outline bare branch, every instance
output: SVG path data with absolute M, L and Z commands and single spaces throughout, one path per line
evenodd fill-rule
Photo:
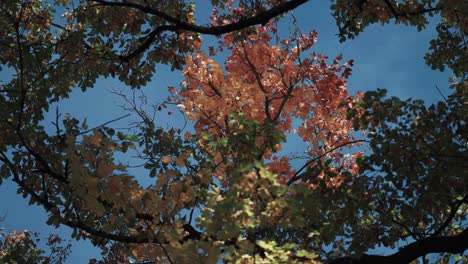
M 96 129 L 97 129 L 101 128 L 109 124 L 120 120 L 130 116 L 130 114 L 125 114 L 127 115 L 122 116 L 106 122 L 100 125 L 89 129 L 81 132 L 78 134 L 76 135 L 80 135 L 88 133 Z

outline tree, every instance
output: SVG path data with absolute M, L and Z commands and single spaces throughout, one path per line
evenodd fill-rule
M 438 38 L 431 41 L 429 49 L 432 51 L 426 55 L 426 62 L 434 69 L 438 69 L 442 70 L 447 66 L 459 77 L 466 76 L 467 69 L 466 56 L 467 45 L 466 40 L 467 31 L 466 26 L 466 20 L 467 6 L 461 1 L 407 1 L 403 2 L 394 0 L 337 0 L 332 2 L 331 8 L 339 29 L 339 36 L 341 41 L 355 37 L 368 26 L 375 23 L 386 24 L 393 20 L 396 23 L 414 26 L 421 30 L 426 27 L 432 17 L 440 15 L 442 19 L 437 26 Z
M 467 204 L 467 182 L 464 171 L 463 161 L 467 156 L 467 151 L 465 133 L 466 111 L 463 106 L 465 99 L 466 84 L 455 84 L 455 91 L 446 101 L 426 106 L 419 100 L 410 100 L 402 101 L 395 97 L 385 99 L 385 90 L 367 92 L 360 105 L 368 110 L 355 120 L 355 126 L 369 128 L 369 137 L 372 153 L 361 160 L 359 165 L 361 172 L 354 180 L 359 189 L 353 189 L 351 199 L 360 199 L 359 203 L 367 206 L 360 207 L 364 218 L 359 229 L 371 229 L 370 237 L 361 237 L 366 241 L 391 247 L 396 238 L 409 238 L 414 241 L 394 254 L 386 257 L 363 255 L 353 259 L 359 263 L 406 263 L 429 253 L 443 253 L 462 254 L 468 247 L 468 232 L 466 228 Z M 445 255 L 442 259 L 449 260 L 450 256 Z M 349 262 L 354 258 L 343 258 Z
M 71 248 L 70 244 L 63 246 L 62 244 L 62 239 L 58 236 L 50 235 L 47 241 L 47 244 L 50 248 L 50 252 L 48 256 L 44 254 L 44 250 L 38 248 L 37 244 L 40 240 L 38 234 L 30 232 L 26 230 L 22 232 L 14 231 L 8 234 L 4 233 L 0 233 L 0 261 L 3 263 L 42 263 L 46 264 L 55 263 L 59 264 L 64 262 L 68 256 Z
M 308 1 L 240 1 L 238 6 L 229 1 L 211 1 L 218 8 L 209 27 L 194 24 L 194 6 L 181 1 L 176 4 L 163 1 L 143 2 L 115 1 L 83 1 L 66 12 L 62 20 L 52 17 L 62 5 L 72 5 L 67 1 L 56 1 L 51 5 L 38 1 L 6 1 L 1 4 L 0 59 L 5 71 L 17 73 L 0 90 L 0 144 L 1 176 L 17 183 L 20 191 L 49 212 L 51 225 L 66 225 L 74 229 L 73 238 L 86 238 L 102 248 L 105 262 L 124 262 L 129 260 L 181 263 L 198 259 L 211 264 L 218 260 L 248 262 L 252 260 L 271 262 L 359 261 L 363 263 L 408 262 L 432 252 L 462 253 L 467 247 L 466 215 L 467 205 L 467 187 L 462 160 L 466 158 L 465 117 L 463 106 L 466 84 L 463 79 L 449 100 L 427 108 L 419 102 L 384 99 L 381 92 L 350 96 L 345 89 L 352 62 L 341 63 L 338 56 L 331 64 L 324 55 L 304 53 L 314 45 L 316 33 L 294 34 L 288 39 L 271 39 L 275 29 L 269 20 Z M 151 115 L 143 111 L 130 99 L 130 106 L 141 119 L 132 135 L 104 126 L 92 128 L 70 116 L 61 117 L 58 109 L 53 133 L 43 125 L 44 114 L 51 104 L 69 95 L 72 88 L 90 88 L 98 77 L 116 77 L 133 87 L 143 86 L 153 75 L 157 63 L 171 64 L 175 69 L 184 68 L 185 81 L 180 89 L 171 88 L 172 95 L 163 107 L 174 103 L 196 126 L 192 134 L 178 129 L 164 130 L 156 125 Z M 423 16 L 431 7 L 414 11 L 392 10 L 396 3 L 382 1 L 388 9 L 364 1 L 360 6 L 365 11 L 343 15 L 351 3 L 339 2 L 335 7 L 338 21 L 361 21 L 363 26 L 388 19 L 390 14 L 403 21 L 424 25 Z M 144 188 L 116 156 L 136 150 L 154 180 L 152 185 Z M 309 147 L 298 168 L 280 150 L 288 134 L 297 134 Z M 389 257 L 360 255 L 380 243 L 391 248 L 407 236 L 411 239 L 408 247 Z M 201 37 L 197 33 L 219 35 L 225 33 L 218 47 L 207 55 L 200 50 Z M 209 58 L 221 49 L 231 51 L 224 68 Z M 438 60 L 439 65 L 462 65 L 457 76 L 466 76 L 462 55 L 453 55 L 456 64 Z M 374 152 L 365 158 L 355 147 L 369 140 Z M 450 25 L 464 34 L 463 23 L 448 15 Z M 457 2 L 431 11 L 448 10 L 459 10 Z M 369 130 L 366 140 L 357 135 L 361 129 Z M 350 32 L 358 33 L 361 29 L 347 26 Z M 325 245 L 332 245 L 332 250 L 325 250 Z

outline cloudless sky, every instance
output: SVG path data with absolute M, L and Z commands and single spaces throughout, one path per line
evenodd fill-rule
M 424 62 L 423 58 L 428 49 L 430 40 L 436 36 L 434 23 L 419 33 L 415 28 L 402 25 L 376 25 L 368 27 L 355 39 L 340 44 L 336 35 L 338 31 L 327 1 L 310 1 L 293 11 L 302 32 L 316 30 L 318 34 L 318 42 L 312 50 L 332 58 L 342 53 L 344 61 L 354 59 L 353 73 L 348 82 L 348 89 L 353 94 L 357 91 L 374 90 L 378 88 L 387 88 L 390 94 L 404 98 L 414 97 L 428 102 L 434 102 L 442 99 L 435 86 L 439 87 L 445 95 L 449 94 L 447 79 L 452 76 L 450 72 L 433 71 Z M 72 93 L 71 98 L 59 103 L 61 113 L 70 113 L 77 118 L 87 118 L 90 128 L 126 114 L 118 105 L 124 102 L 107 90 L 112 89 L 129 91 L 131 89 L 117 80 L 107 79 L 99 79 L 94 88 L 84 93 L 78 90 Z M 57 229 L 46 225 L 47 215 L 42 208 L 28 205 L 27 200 L 16 194 L 17 187 L 7 179 L 0 187 L 0 216 L 6 214 L 6 220 L 0 224 L 8 231 L 25 229 L 40 232 L 43 239 L 50 233 L 62 234 L 67 239 L 71 233 L 70 228 L 64 227 Z M 171 72 L 167 66 L 158 66 L 158 70 L 152 82 L 142 89 L 150 102 L 155 103 L 162 101 L 167 97 L 167 85 L 178 87 L 183 78 L 180 71 Z M 71 256 L 66 263 L 86 263 L 91 258 L 99 258 L 99 251 L 93 247 L 89 241 L 74 242 Z M 211 10 L 206 6 L 207 0 L 199 0 L 196 11 L 198 22 L 204 24 L 209 23 L 209 14 Z M 184 122 L 176 115 L 170 116 L 162 115 L 157 121 L 160 126 L 167 127 L 175 123 L 180 125 Z M 289 28 L 293 28 L 291 15 L 280 20 L 280 34 L 287 37 Z M 111 127 L 125 127 L 133 117 L 110 124 Z M 293 149 L 306 149 L 296 141 L 291 144 L 286 147 Z M 203 36 L 206 45 L 214 45 L 215 38 Z M 10 77 L 1 72 L 0 79 L 6 80 Z M 391 251 L 384 250 L 376 253 L 387 254 Z M 175 116 L 178 120 L 168 119 Z M 50 125 L 51 118 L 45 124 Z M 224 60 L 217 60 L 222 64 Z

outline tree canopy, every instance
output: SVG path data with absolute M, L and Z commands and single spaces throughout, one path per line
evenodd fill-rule
M 337 56 L 333 59 L 313 51 L 318 33 L 294 31 L 287 37 L 279 36 L 274 22 L 289 11 L 306 4 L 307 0 L 232 1 L 212 0 L 211 25 L 200 24 L 195 20 L 196 4 L 183 1 L 127 1 L 10 0 L 0 3 L 0 69 L 6 78 L 0 85 L 0 179 L 16 182 L 19 194 L 48 211 L 50 225 L 72 227 L 74 239 L 87 239 L 102 249 L 102 263 L 150 262 L 161 263 L 216 263 L 220 261 L 228 263 L 408 263 L 433 252 L 439 261 L 462 260 L 461 254 L 468 248 L 467 211 L 468 200 L 466 121 L 466 5 L 460 1 L 337 0 L 330 7 L 337 23 L 339 40 L 354 38 L 370 24 L 395 22 L 423 28 L 428 24 L 428 16 L 439 15 L 438 38 L 431 42 L 426 62 L 435 69 L 449 68 L 453 71 L 452 92 L 446 99 L 428 106 L 419 100 L 386 97 L 384 90 L 349 94 L 346 87 L 354 63 Z M 98 78 L 115 77 L 132 88 L 141 88 L 154 76 L 158 64 L 167 64 L 182 72 L 184 80 L 179 87 L 169 87 L 170 95 L 165 102 L 154 107 L 156 112 L 173 105 L 193 126 L 193 130 L 176 127 L 165 129 L 156 122 L 153 113 L 144 111 L 134 99 L 120 94 L 139 119 L 130 130 L 118 130 L 107 124 L 90 128 L 86 121 L 60 113 L 58 106 L 52 126 L 44 123 L 46 113 L 77 89 L 92 88 Z M 17 233 L 0 241 L 0 251 L 15 256 L 11 243 L 35 246 L 29 235 Z M 143 175 L 133 175 L 121 158 L 135 155 L 142 163 L 152 184 L 142 184 Z M 298 136 L 308 148 L 305 154 L 296 158 L 281 151 L 291 136 Z M 396 249 L 404 241 L 406 246 L 387 256 L 366 254 L 370 249 L 380 246 Z M 204 34 L 219 36 L 217 46 L 206 49 L 202 46 Z M 221 52 L 228 54 L 223 65 L 213 59 Z M 32 250 L 33 261 L 41 262 L 41 251 Z M 61 250 L 59 262 L 66 256 L 67 250 Z M 372 151 L 363 151 L 362 146 L 369 146 Z
M 40 241 L 39 235 L 36 233 L 32 233 L 25 229 L 23 232 L 14 231 L 11 233 L 0 233 L 0 262 L 10 264 L 17 263 L 42 263 L 46 264 L 59 263 L 64 263 L 70 252 L 71 248 L 71 244 L 66 245 L 62 245 L 62 238 L 56 235 L 50 235 L 47 240 L 47 244 L 50 248 L 48 254 L 37 246 Z

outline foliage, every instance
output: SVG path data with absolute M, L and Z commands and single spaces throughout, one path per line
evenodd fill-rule
M 0 234 L 0 263 L 42 263 L 46 264 L 53 263 L 64 263 L 70 252 L 71 246 L 70 244 L 63 246 L 61 244 L 63 240 L 59 237 L 54 235 L 50 235 L 47 241 L 47 244 L 50 248 L 50 254 L 45 255 L 46 252 L 38 248 L 37 244 L 40 240 L 38 234 L 29 232 L 26 230 L 22 232 L 14 231 L 8 234 L 4 233 Z
M 358 118 L 354 118 L 356 127 L 368 128 L 368 136 L 372 152 L 359 161 L 359 165 L 361 172 L 359 176 L 354 178 L 354 186 L 350 199 L 359 199 L 363 217 L 362 222 L 356 231 L 363 235 L 362 239 L 371 243 L 394 247 L 398 239 L 410 239 L 416 241 L 444 236 L 463 234 L 466 240 L 466 223 L 468 195 L 468 184 L 463 163 L 467 156 L 466 131 L 466 110 L 464 106 L 466 89 L 466 83 L 455 84 L 455 92 L 445 101 L 427 106 L 420 100 L 401 100 L 395 97 L 385 99 L 385 90 L 379 90 L 366 93 L 358 108 L 367 110 Z M 466 241 L 457 243 L 465 245 L 456 250 L 444 252 L 461 253 L 466 249 Z M 394 257 L 393 262 L 409 262 L 409 259 Z M 363 247 L 363 244 L 350 246 Z M 366 233 L 370 228 L 373 233 Z
M 80 1 L 76 4 L 66 0 L 50 2 L 37 0 L 19 1 L 0 2 L 0 59 L 2 71 L 12 76 L 0 85 L 0 177 L 17 183 L 19 193 L 45 208 L 49 215 L 48 223 L 55 226 L 64 225 L 71 227 L 75 239 L 88 239 L 102 250 L 103 262 L 108 263 L 148 260 L 160 263 L 216 262 L 313 263 L 357 254 L 355 260 L 370 263 L 404 263 L 433 252 L 458 254 L 467 248 L 467 183 L 462 162 L 466 157 L 466 86 L 464 26 L 457 14 L 464 7 L 456 1 L 445 1 L 432 8 L 432 2 L 398 4 L 391 1 L 338 1 L 333 7 L 342 37 L 354 37 L 367 25 L 395 17 L 397 21 L 423 27 L 426 23 L 424 15 L 440 11 L 447 26 L 439 28 L 441 39 L 433 43 L 434 54 L 428 56 L 428 62 L 438 69 L 447 64 L 461 80 L 448 100 L 431 106 L 413 100 L 385 99 L 382 90 L 351 96 L 346 89 L 346 82 L 351 73 L 352 61 L 342 62 L 341 55 L 331 61 L 324 55 L 309 52 L 316 40 L 316 33 L 303 34 L 298 32 L 285 39 L 279 38 L 270 20 L 308 1 L 211 1 L 214 7 L 211 26 L 195 24 L 195 5 L 184 1 Z M 92 128 L 70 115 L 62 116 L 57 108 L 53 127 L 44 124 L 44 116 L 51 105 L 69 96 L 74 88 L 88 89 L 101 77 L 115 77 L 134 88 L 142 87 L 151 79 L 158 63 L 170 64 L 175 69 L 183 69 L 184 81 L 179 88 L 170 87 L 171 96 L 159 108 L 175 105 L 194 126 L 193 132 L 177 128 L 164 129 L 132 99 L 125 99 L 139 119 L 130 132 L 113 129 L 105 125 Z M 151 184 L 142 185 L 143 175 L 135 175 L 119 158 L 133 153 L 143 162 Z M 362 255 L 377 245 L 393 247 L 409 237 L 409 246 L 389 257 Z M 281 151 L 291 136 L 298 137 L 307 146 L 305 154 L 297 157 Z M 7 236 L 4 243 L 31 243 L 33 257 L 39 260 L 41 252 L 34 249 L 34 242 L 27 233 Z M 200 34 L 221 35 L 218 47 L 202 52 Z M 230 53 L 223 67 L 211 58 L 223 51 Z M 364 157 L 358 146 L 368 142 L 373 152 Z M 453 53 L 441 56 L 448 47 Z
M 429 1 L 425 0 L 411 1 L 385 0 L 332 0 L 331 8 L 339 30 L 340 41 L 344 41 L 355 37 L 367 27 L 375 23 L 385 24 L 389 23 L 393 20 L 396 24 L 403 24 L 417 27 L 418 31 L 424 29 L 431 20 L 434 21 L 433 17 L 440 16 L 442 21 L 438 21 L 437 29 L 438 35 L 436 39 L 431 40 L 429 50 L 425 57 L 427 64 L 431 65 L 433 69 L 438 69 L 443 70 L 448 66 L 454 73 L 458 77 L 462 77 L 466 78 L 467 67 L 467 48 L 466 37 L 468 28 L 466 28 L 467 22 L 468 5 L 462 1 L 447 0 Z

